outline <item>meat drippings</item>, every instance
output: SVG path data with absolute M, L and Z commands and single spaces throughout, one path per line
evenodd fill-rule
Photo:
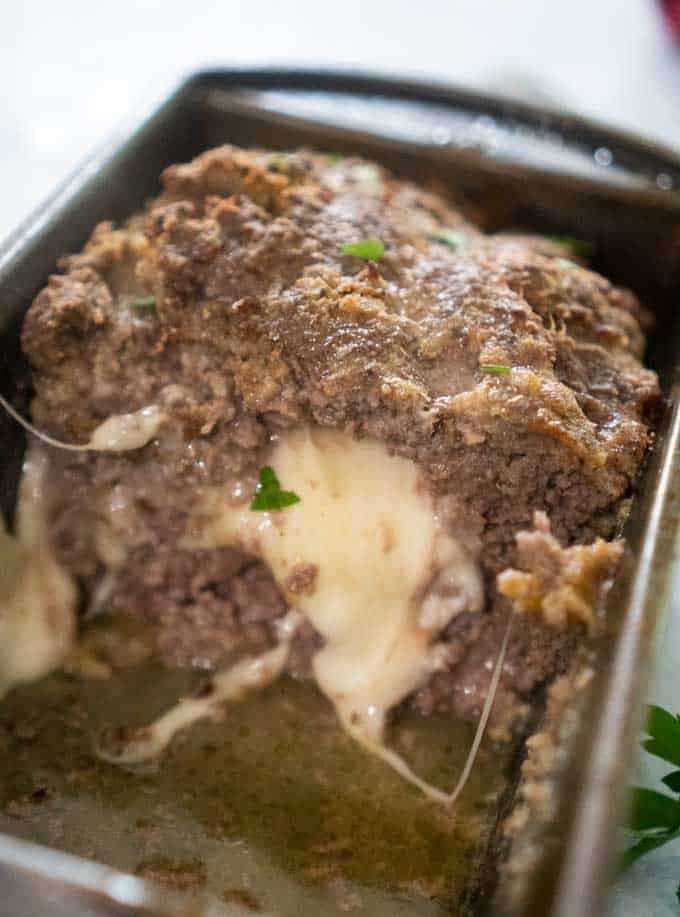
M 153 723 L 137 729 L 114 728 L 105 732 L 100 738 L 97 749 L 98 756 L 111 763 L 120 764 L 138 763 L 160 755 L 179 731 L 206 717 L 222 717 L 225 704 L 237 702 L 251 691 L 263 688 L 278 677 L 284 668 L 299 617 L 296 612 L 289 612 L 283 620 L 279 622 L 278 635 L 279 641 L 275 647 L 257 656 L 247 656 L 230 668 L 216 674 L 200 688 L 195 695 L 183 698 Z
M 17 684 L 42 677 L 61 665 L 73 647 L 76 636 L 76 588 L 69 575 L 58 564 L 49 545 L 46 523 L 43 484 L 47 458 L 30 451 L 24 465 L 17 512 L 17 533 L 15 538 L 8 534 L 0 518 L 0 697 Z

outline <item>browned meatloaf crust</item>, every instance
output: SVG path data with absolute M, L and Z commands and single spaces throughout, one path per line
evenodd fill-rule
M 559 245 L 538 237 L 482 234 L 441 198 L 362 160 L 299 152 L 284 155 L 225 146 L 163 172 L 163 194 L 121 229 L 101 223 L 81 253 L 66 258 L 27 313 L 22 344 L 34 371 L 33 418 L 42 428 L 61 438 L 82 443 L 107 416 L 161 403 L 170 420 L 161 436 L 139 451 L 119 454 L 50 453 L 51 534 L 61 560 L 82 584 L 90 606 L 118 609 L 158 623 L 160 649 L 172 663 L 213 666 L 237 646 L 268 644 L 285 603 L 266 566 L 234 548 L 189 553 L 179 547 L 197 484 L 236 482 L 251 494 L 271 436 L 309 422 L 383 440 L 394 453 L 416 460 L 455 520 L 456 536 L 480 553 L 488 597 L 483 612 L 458 614 L 442 637 L 444 666 L 415 697 L 422 710 L 451 709 L 463 716 L 479 714 L 508 613 L 508 600 L 496 592 L 495 575 L 518 561 L 515 538 L 543 510 L 562 546 L 612 536 L 624 513 L 632 482 L 649 441 L 647 416 L 658 395 L 657 377 L 640 364 L 644 343 L 636 297 L 570 259 Z M 529 616 L 513 632 L 500 695 L 514 705 L 565 663 L 571 640 Z M 95 536 L 103 515 L 126 546 L 125 563 L 105 574 Z M 343 242 L 381 238 L 386 252 L 377 264 L 342 254 Z M 319 637 L 309 625 L 298 638 L 292 668 L 303 673 Z M 486 363 L 512 367 L 510 374 L 494 375 L 481 369 Z M 140 309 L 132 302 L 141 295 L 155 297 L 155 308 Z

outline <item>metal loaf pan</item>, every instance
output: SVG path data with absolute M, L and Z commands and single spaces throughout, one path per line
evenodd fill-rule
M 626 531 L 629 551 L 605 610 L 605 633 L 589 649 L 597 674 L 562 741 L 559 770 L 554 774 L 555 815 L 529 825 L 530 842 L 520 836 L 509 851 L 498 830 L 475 877 L 476 889 L 468 898 L 467 913 L 565 917 L 588 917 L 602 912 L 636 731 L 655 627 L 665 607 L 673 569 L 680 488 L 680 464 L 677 451 L 680 343 L 675 330 L 675 304 L 680 288 L 680 189 L 680 159 L 668 151 L 574 117 L 443 86 L 344 73 L 280 70 L 215 70 L 193 74 L 131 120 L 95 154 L 5 243 L 0 253 L 0 332 L 3 336 L 0 385 L 15 398 L 20 364 L 17 333 L 24 311 L 63 253 L 78 249 L 99 219 L 122 220 L 156 191 L 160 170 L 221 142 L 286 149 L 300 145 L 373 157 L 403 175 L 450 186 L 485 217 L 488 229 L 521 228 L 588 239 L 596 244 L 595 268 L 618 283 L 633 287 L 656 317 L 648 359 L 660 374 L 666 396 L 653 451 L 641 476 Z M 0 835 L 0 914 L 203 914 L 200 907 L 157 892 L 146 883 L 75 857 Z M 3 510 L 11 513 L 24 441 L 15 428 L 0 419 L 5 458 L 0 488 Z M 512 858 L 529 842 L 534 852 L 530 867 L 515 869 L 512 894 L 497 881 L 499 859 Z M 511 807 L 522 755 L 498 813 L 498 824 Z

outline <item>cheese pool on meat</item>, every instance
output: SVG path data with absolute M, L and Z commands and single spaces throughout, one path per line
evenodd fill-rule
M 383 444 L 328 430 L 308 429 L 284 435 L 275 446 L 269 461 L 285 489 L 295 491 L 301 502 L 277 512 L 253 512 L 248 505 L 230 506 L 222 489 L 212 489 L 202 503 L 196 547 L 237 545 L 265 560 L 291 606 L 304 614 L 325 640 L 312 662 L 319 687 L 334 704 L 344 725 L 352 732 L 380 742 L 386 713 L 419 685 L 426 673 L 428 649 L 434 633 L 448 622 L 441 615 L 420 607 L 428 584 L 444 571 L 456 599 L 448 604 L 448 617 L 468 606 L 478 608 L 482 601 L 482 585 L 477 566 L 462 546 L 441 530 L 432 499 L 414 462 L 389 454 Z M 316 570 L 310 590 L 291 592 L 286 583 L 300 565 Z

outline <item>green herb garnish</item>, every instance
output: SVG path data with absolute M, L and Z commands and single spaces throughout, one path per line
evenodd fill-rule
M 622 860 L 624 868 L 635 862 L 638 858 L 680 836 L 680 799 L 648 788 L 633 787 L 632 807 L 627 829 L 636 842 L 626 850 Z M 680 718 L 657 706 L 650 706 L 646 729 L 650 738 L 644 740 L 642 745 L 651 754 L 675 766 L 680 768 Z M 676 796 L 680 796 L 680 769 L 668 773 L 662 781 Z
M 130 304 L 131 308 L 141 311 L 151 311 L 156 309 L 156 300 L 154 296 L 149 295 L 149 296 L 140 297 L 134 300 Z
M 479 368 L 481 372 L 494 375 L 508 375 L 511 371 L 511 367 L 506 365 L 498 364 L 481 364 Z
M 334 164 L 339 163 L 345 159 L 345 155 L 341 153 L 337 152 L 331 152 L 326 154 L 327 162 Z
M 354 180 L 370 186 L 374 186 L 379 182 L 381 174 L 379 167 L 371 163 L 359 163 L 352 168 L 351 173 Z
M 383 242 L 379 239 L 367 239 L 354 243 L 345 243 L 342 247 L 342 254 L 358 257 L 367 260 L 377 261 L 381 259 L 385 250 Z
M 294 504 L 300 502 L 300 497 L 292 491 L 283 491 L 277 476 L 273 468 L 269 466 L 265 466 L 260 470 L 259 479 L 250 509 L 254 511 L 279 510 Z
M 468 239 L 465 233 L 451 229 L 442 228 L 428 237 L 430 241 L 437 242 L 446 245 L 455 249 L 461 249 L 467 246 Z
M 552 241 L 558 244 L 569 251 L 569 253 L 575 256 L 587 257 L 593 254 L 594 249 L 594 245 L 588 241 L 568 236 L 561 237 L 550 237 Z
M 577 269 L 582 266 L 568 259 L 559 257 L 555 259 L 554 263 L 560 267 L 568 270 Z

